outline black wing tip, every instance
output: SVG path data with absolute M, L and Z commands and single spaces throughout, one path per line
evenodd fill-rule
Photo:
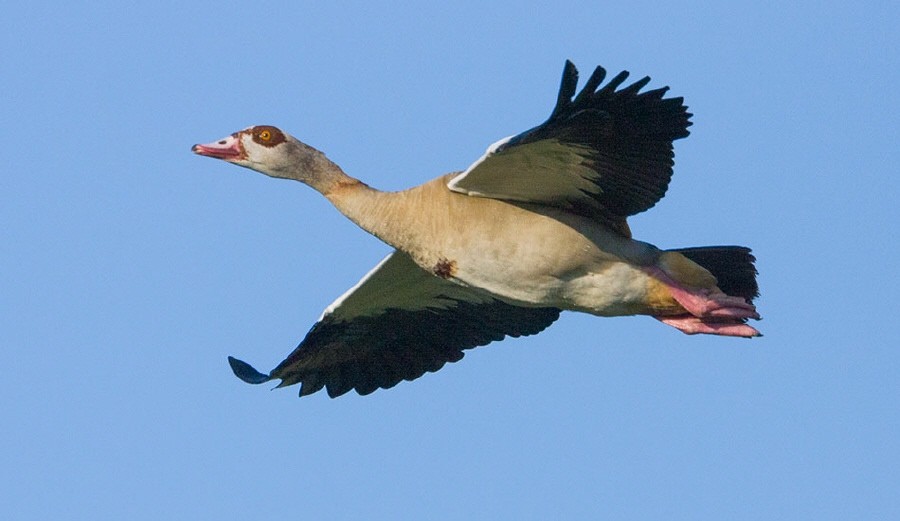
M 606 70 L 598 65 L 580 92 L 575 97 L 579 75 L 578 70 L 572 61 L 566 59 L 556 105 L 550 116 L 549 121 L 566 113 L 577 111 L 590 105 L 607 100 L 618 99 L 622 101 L 631 100 L 639 100 L 649 105 L 665 104 L 672 113 L 682 112 L 685 122 L 685 126 L 690 126 L 689 118 L 693 115 L 688 112 L 682 97 L 663 98 L 669 90 L 669 86 L 665 86 L 644 92 L 640 91 L 651 82 L 651 78 L 646 76 L 620 89 L 631 73 L 624 70 L 612 77 L 605 85 L 601 85 L 606 76 Z M 685 133 L 679 137 L 685 137 Z
M 228 361 L 234 374 L 243 381 L 250 384 L 261 384 L 272 380 L 271 376 L 262 373 L 257 370 L 247 363 L 231 356 L 228 356 Z
M 564 111 L 571 105 L 572 98 L 575 94 L 579 77 L 578 69 L 571 60 L 566 59 L 562 75 L 556 104 L 553 110 L 551 117 Z

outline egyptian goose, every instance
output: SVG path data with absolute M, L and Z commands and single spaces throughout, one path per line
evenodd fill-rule
M 752 301 L 758 294 L 754 258 L 747 247 L 728 246 L 666 250 L 633 239 L 625 218 L 653 207 L 665 194 L 673 168 L 673 140 L 688 136 L 689 116 L 682 98 L 664 98 L 667 87 L 641 92 L 651 79 L 645 78 L 619 90 L 629 73 L 623 71 L 601 87 L 606 71 L 598 66 L 576 97 L 577 69 L 567 60 L 556 104 L 547 122 L 496 143 L 470 167 L 401 192 L 381 192 L 348 175 L 322 153 L 273 126 L 253 126 L 212 143 L 195 145 L 191 150 L 275 177 L 302 181 L 321 193 L 345 216 L 395 249 L 349 290 L 327 307 L 296 349 L 270 373 L 263 374 L 242 361 L 228 357 L 234 373 L 245 382 L 257 384 L 279 378 L 279 387 L 300 383 L 301 397 L 325 388 L 332 398 L 353 390 L 362 395 L 418 377 L 462 358 L 464 350 L 505 338 L 536 334 L 556 320 L 563 309 L 603 316 L 648 315 L 683 332 L 745 337 L 761 335 L 746 320 L 759 318 Z

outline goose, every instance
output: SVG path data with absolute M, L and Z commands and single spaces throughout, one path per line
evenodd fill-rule
M 706 334 L 748 338 L 762 335 L 746 321 L 760 319 L 752 300 L 758 296 L 755 259 L 748 247 L 720 246 L 664 250 L 632 238 L 626 218 L 653 207 L 666 192 L 674 167 L 673 141 L 687 136 L 691 116 L 681 97 L 665 98 L 668 86 L 642 92 L 649 76 L 620 89 L 630 73 L 623 71 L 601 86 L 607 71 L 598 66 L 577 95 L 578 71 L 571 61 L 566 60 L 556 103 L 548 119 L 534 128 L 496 142 L 469 167 L 400 192 L 381 192 L 344 172 L 323 153 L 270 124 L 250 127 L 214 142 L 194 145 L 191 151 L 279 178 L 300 181 L 321 193 L 346 217 L 394 249 L 357 283 L 327 307 L 297 347 L 268 375 L 233 357 L 227 358 L 235 375 L 246 383 L 259 384 L 277 379 L 279 388 L 300 383 L 300 397 L 325 389 L 332 399 L 354 389 L 360 396 L 416 378 L 463 358 L 465 350 L 502 339 L 537 334 L 549 326 L 566 310 L 605 316 L 648 315 L 687 334 Z

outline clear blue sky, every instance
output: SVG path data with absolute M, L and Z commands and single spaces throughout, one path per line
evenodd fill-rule
M 900 519 L 900 358 L 897 211 L 900 182 L 898 8 L 895 2 L 818 2 L 674 3 L 670 2 L 482 3 L 221 3 L 13 2 L 5 6 L 0 39 L 0 110 L 4 163 L 0 177 L 0 342 L 5 366 L 0 381 L 0 504 L 6 519 L 470 519 Z M 379 188 L 400 189 L 466 166 L 496 139 L 532 127 L 549 115 L 566 57 L 586 72 L 596 65 L 653 77 L 652 86 L 670 85 L 695 114 L 691 137 L 676 144 L 676 173 L 666 199 L 631 222 L 636 237 L 666 247 L 738 243 L 753 247 L 759 259 L 763 339 L 688 337 L 647 317 L 608 319 L 568 314 L 542 335 L 493 344 L 434 374 L 367 396 L 296 398 L 296 388 L 271 391 L 237 381 L 225 360 L 234 354 L 268 370 L 290 351 L 325 307 L 385 255 L 389 248 L 356 228 L 309 188 L 194 156 L 189 147 L 258 123 L 276 124 L 324 151 L 350 173 Z

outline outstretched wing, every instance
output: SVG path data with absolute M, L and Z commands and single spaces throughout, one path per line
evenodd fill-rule
M 627 235 L 626 217 L 649 209 L 664 196 L 671 178 L 674 161 L 673 140 L 688 136 L 691 116 L 681 98 L 663 98 L 668 86 L 640 93 L 651 79 L 647 77 L 616 91 L 629 75 L 627 71 L 621 72 L 600 88 L 607 72 L 598 66 L 581 91 L 574 97 L 579 76 L 574 64 L 566 61 L 557 103 L 547 122 L 520 134 L 500 141 L 490 147 L 483 157 L 449 182 L 448 188 L 469 195 L 553 206 L 601 220 Z
M 389 388 L 404 380 L 413 380 L 428 372 L 438 371 L 445 363 L 461 360 L 464 351 L 509 336 L 515 337 L 539 333 L 559 317 L 560 310 L 553 308 L 531 308 L 515 306 L 434 276 L 418 267 L 406 253 L 395 251 L 383 260 L 355 286 L 328 307 L 297 348 L 267 376 L 244 362 L 229 356 L 229 361 L 236 376 L 249 383 L 257 384 L 280 378 L 280 387 L 301 383 L 300 395 L 304 396 L 326 388 L 329 396 L 336 397 L 354 389 L 362 396 L 380 388 Z

